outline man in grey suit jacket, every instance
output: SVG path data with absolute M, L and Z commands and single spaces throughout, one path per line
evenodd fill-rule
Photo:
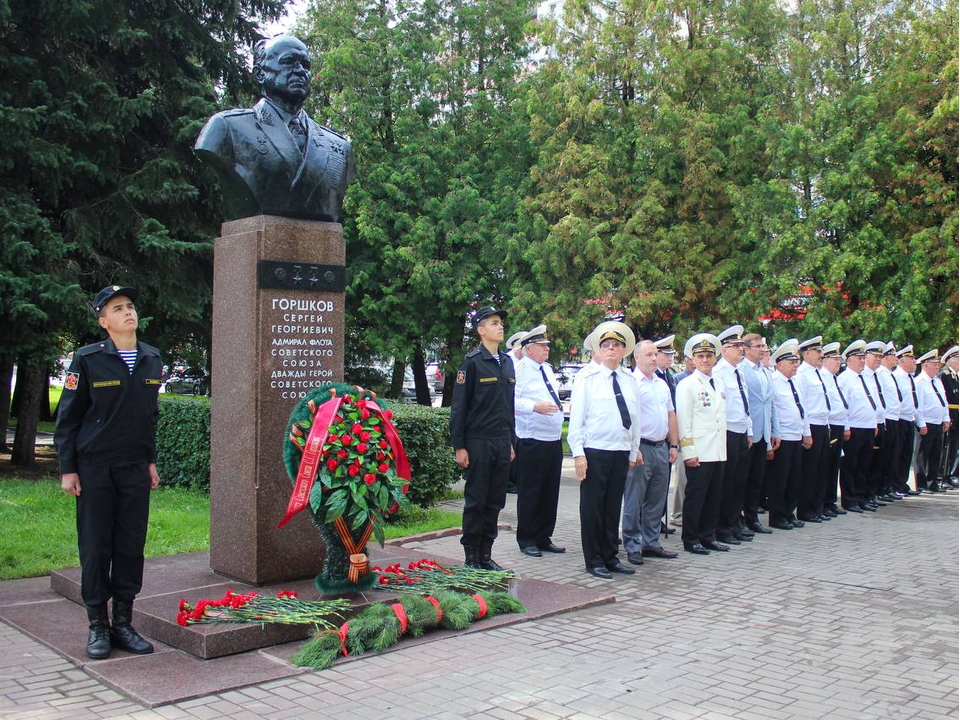
M 773 532 L 759 522 L 760 502 L 768 460 L 779 445 L 779 423 L 773 401 L 772 373 L 761 364 L 763 339 L 760 335 L 752 333 L 743 336 L 745 360 L 740 364 L 744 369 L 743 376 L 746 384 L 753 426 L 753 444 L 749 450 L 747 459 L 748 471 L 743 506 L 744 520 L 747 528 L 756 534 L 769 534 Z
M 352 147 L 347 138 L 314 122 L 302 108 L 309 94 L 311 74 L 311 61 L 305 45 L 293 36 L 282 35 L 258 42 L 254 50 L 253 72 L 264 96 L 253 108 L 224 111 L 211 116 L 194 146 L 198 156 L 217 170 L 221 180 L 225 215 L 228 220 L 264 214 L 339 222 L 345 190 L 355 177 L 355 162 Z

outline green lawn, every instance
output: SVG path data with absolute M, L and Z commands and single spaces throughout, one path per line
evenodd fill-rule
M 75 500 L 61 491 L 59 481 L 51 478 L 38 480 L 0 479 L 0 526 L 3 530 L 3 538 L 0 544 L 0 580 L 45 575 L 56 568 L 79 565 L 76 543 Z M 148 557 L 205 550 L 209 548 L 209 497 L 203 493 L 175 488 L 160 488 L 152 494 L 150 518 L 145 552 Z M 461 525 L 462 513 L 438 508 L 426 510 L 415 508 L 402 522 L 392 523 L 385 529 L 388 540 Z

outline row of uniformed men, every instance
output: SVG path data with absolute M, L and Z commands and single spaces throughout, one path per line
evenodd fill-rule
M 678 496 L 682 498 L 683 548 L 695 554 L 707 554 L 770 532 L 759 521 L 760 510 L 770 509 L 770 527 L 787 530 L 850 512 L 871 511 L 909 491 L 906 480 L 913 454 L 913 428 L 919 431 L 918 484 L 939 489 L 929 478 L 949 423 L 945 390 L 935 375 L 940 363 L 957 364 L 956 347 L 938 359 L 934 350 L 919 359 L 925 370 L 915 381 L 913 348 L 895 349 L 891 343 L 853 342 L 841 353 L 837 342 L 821 347 L 821 337 L 783 343 L 773 354 L 774 373 L 767 367 L 768 349 L 759 334 L 743 335 L 743 326 L 735 325 L 716 336 L 700 333 L 689 340 L 684 352 L 689 370 L 675 377 L 667 370 L 673 359 L 673 336 L 637 344 L 631 329 L 622 323 L 605 322 L 584 341 L 594 360 L 575 377 L 568 437 L 581 487 L 581 532 L 586 570 L 599 578 L 634 571 L 618 561 L 618 537 L 622 537 L 629 563 L 641 565 L 644 557 L 673 558 L 658 542 L 672 465 L 682 450 L 684 462 L 678 465 Z M 505 313 L 485 307 L 474 322 L 483 344 L 461 366 L 455 387 L 451 429 L 458 460 L 467 470 L 464 543 L 468 564 L 497 568 L 490 555 L 514 449 L 520 484 L 517 539 L 522 553 L 533 556 L 565 550 L 553 543 L 562 456 L 560 436 L 563 422 L 545 325 L 512 336 L 510 356 L 499 351 Z M 632 374 L 620 365 L 632 350 L 637 364 Z M 840 467 L 842 501 L 839 507 L 835 488 Z M 840 359 L 847 359 L 847 370 L 840 374 Z M 491 400 L 501 408 L 490 415 Z

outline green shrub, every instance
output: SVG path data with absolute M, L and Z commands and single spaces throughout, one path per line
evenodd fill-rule
M 157 467 L 162 485 L 192 488 L 205 491 L 209 491 L 210 471 L 210 401 L 204 397 L 171 396 L 161 395 L 159 405 L 159 420 L 157 430 Z
M 461 479 L 462 472 L 455 461 L 449 433 L 449 408 L 437 408 L 396 403 L 391 406 L 394 416 L 394 421 L 409 459 L 411 467 L 411 485 L 408 497 L 413 504 L 426 509 L 440 501 L 451 485 Z
M 431 507 L 441 500 L 451 485 L 461 479 L 462 472 L 455 462 L 449 436 L 449 409 L 393 403 L 394 421 L 410 461 L 412 477 L 409 498 L 412 503 L 423 508 Z M 207 491 L 209 487 L 210 463 L 209 427 L 210 423 L 210 401 L 203 397 L 173 396 L 160 396 L 160 415 L 157 432 L 158 470 L 162 485 L 186 487 Z

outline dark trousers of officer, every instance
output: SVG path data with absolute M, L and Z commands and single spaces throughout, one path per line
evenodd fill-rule
M 81 596 L 86 607 L 97 607 L 112 599 L 132 603 L 141 589 L 144 561 L 144 547 L 147 530 L 151 481 L 147 463 L 121 463 L 110 465 L 85 465 L 81 463 L 79 469 L 81 492 L 77 499 L 77 526 L 79 553 L 81 565 Z
M 550 542 L 556 523 L 563 454 L 561 440 L 543 441 L 527 438 L 518 440 L 514 465 L 519 464 L 519 476 L 523 478 L 517 500 L 517 541 L 520 548 L 532 546 L 544 546 Z
M 800 454 L 803 450 L 801 440 L 782 440 L 775 454 L 767 475 L 767 492 L 770 524 L 792 520 L 798 503 L 802 474 L 802 459 Z
M 938 479 L 939 460 L 941 455 L 943 442 L 943 426 L 939 424 L 927 424 L 927 435 L 920 436 L 920 440 L 916 455 L 916 464 L 915 468 L 917 489 L 931 487 Z
M 498 535 L 497 525 L 499 513 L 505 505 L 506 487 L 510 470 L 511 437 L 493 439 L 479 438 L 466 440 L 465 445 L 469 458 L 469 463 L 465 473 L 465 495 L 463 515 L 463 535 L 460 543 L 466 545 L 487 540 L 493 541 Z
M 748 451 L 744 462 L 747 469 L 744 494 L 743 513 L 747 522 L 758 521 L 760 506 L 761 493 L 764 488 L 768 465 L 766 440 L 762 439 L 755 441 Z
M 894 487 L 902 492 L 909 489 L 909 475 L 914 456 L 915 434 L 915 422 L 908 420 L 898 420 L 897 425 L 900 437 L 899 454 L 891 464 L 895 466 L 897 484 Z
M 871 464 L 873 452 L 874 431 L 870 429 L 858 428 L 851 428 L 851 436 L 849 440 L 844 442 L 843 453 L 840 465 L 840 478 L 843 507 L 858 505 L 866 500 L 868 474 Z
M 580 483 L 580 507 L 581 539 L 586 568 L 595 568 L 611 565 L 617 559 L 620 512 L 627 472 L 629 468 L 629 452 L 583 448 L 587 464 L 586 479 Z
M 739 532 L 748 468 L 748 445 L 747 434 L 734 432 L 728 430 L 726 436 L 726 446 L 727 458 L 724 463 L 723 482 L 720 513 L 717 528 L 724 537 L 735 530 Z
M 881 490 L 885 492 L 893 492 L 898 490 L 900 486 L 898 468 L 904 439 L 900 421 L 890 419 L 885 422 L 886 428 L 884 442 L 886 446 L 885 451 L 885 461 L 882 469 L 883 473 L 881 484 Z
M 886 422 L 878 425 L 878 432 L 874 439 L 872 457 L 867 479 L 867 497 L 873 497 L 881 493 L 887 477 L 887 465 L 891 458 L 891 443 L 888 436 Z
M 722 495 L 724 463 L 720 461 L 712 462 L 702 462 L 696 467 L 686 466 L 687 481 L 683 506 L 682 540 L 685 546 L 700 542 L 712 542 L 716 539 L 715 535 L 720 509 L 720 500 Z
M 801 520 L 808 517 L 818 518 L 822 511 L 822 495 L 823 481 L 826 465 L 826 453 L 829 440 L 829 429 L 827 425 L 815 425 L 811 424 L 810 429 L 813 442 L 812 447 L 801 450 L 801 477 L 798 501 L 798 514 Z
M 520 457 L 520 444 L 518 440 L 517 446 L 514 449 L 515 456 L 514 460 L 510 465 L 507 486 L 507 490 L 514 492 L 519 492 L 520 476 L 521 478 L 519 461 Z
M 843 446 L 844 427 L 837 425 L 829 425 L 829 438 L 825 455 L 823 479 L 821 487 L 821 507 L 826 508 L 837 504 L 838 496 L 837 488 L 841 454 Z
M 951 422 L 950 430 L 944 436 L 943 442 L 942 459 L 939 474 L 940 479 L 945 482 L 955 473 L 955 466 L 957 461 L 958 451 L 958 431 L 956 413 L 952 411 L 950 412 Z

